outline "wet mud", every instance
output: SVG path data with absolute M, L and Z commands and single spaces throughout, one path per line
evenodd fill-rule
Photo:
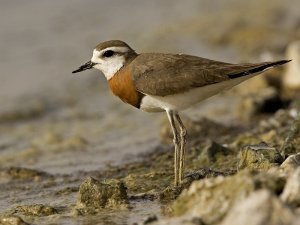
M 76 50 L 69 44 L 71 35 L 73 43 L 91 43 L 99 39 L 92 27 L 98 25 L 81 19 L 75 28 L 69 25 L 78 18 L 78 14 L 65 18 L 65 12 L 69 12 L 70 3 L 63 3 L 58 7 L 49 4 L 55 12 L 54 18 L 45 13 L 49 23 L 45 28 L 47 32 L 36 30 L 36 47 L 29 36 L 27 43 L 17 46 L 19 54 L 36 55 L 38 60 L 21 61 L 20 65 L 12 67 L 9 61 L 13 58 L 11 54 L 0 54 L 2 74 L 9 74 L 11 79 L 1 79 L 0 102 L 0 225 L 61 224 L 149 224 L 213 225 L 244 224 L 246 220 L 251 225 L 276 224 L 280 225 L 295 224 L 300 220 L 300 171 L 300 113 L 299 88 L 292 91 L 282 82 L 286 67 L 271 70 L 207 101 L 203 102 L 181 114 L 188 133 L 184 181 L 179 187 L 173 187 L 173 152 L 172 132 L 165 115 L 144 114 L 114 98 L 108 89 L 106 80 L 95 71 L 82 77 L 71 77 L 71 73 L 88 47 L 84 44 Z M 174 12 L 185 10 L 186 17 L 182 18 L 175 13 L 162 27 L 156 14 L 148 31 L 138 36 L 133 34 L 142 32 L 133 31 L 122 35 L 144 49 L 179 52 L 183 49 L 189 53 L 226 61 L 262 61 L 285 57 L 285 49 L 292 40 L 299 39 L 299 15 L 297 1 L 253 1 L 246 7 L 242 7 L 240 1 L 233 0 L 226 3 L 194 3 L 189 7 L 184 4 L 174 8 Z M 44 46 L 41 41 L 50 31 L 62 38 L 55 42 L 65 45 L 65 54 L 57 54 L 50 45 Z M 7 28 L 4 45 L 15 44 L 15 33 Z M 97 2 L 92 1 L 84 15 L 102 15 L 93 5 Z M 26 47 L 29 43 L 36 52 L 29 54 Z M 78 0 L 73 11 L 84 8 Z M 124 24 L 114 23 L 119 33 Z M 74 35 L 80 29 L 86 36 Z M 145 26 L 141 19 L 140 27 L 135 27 L 138 31 Z M 15 5 L 6 3 L 7 11 Z M 96 28 L 105 28 L 106 21 Z M 167 4 L 162 6 L 166 10 L 170 9 Z M 150 9 L 158 9 L 149 3 Z M 210 29 L 217 24 L 219 29 Z M 162 16 L 168 11 L 161 10 Z M 175 16 L 179 21 L 174 25 Z M 178 41 L 178 37 L 187 41 Z

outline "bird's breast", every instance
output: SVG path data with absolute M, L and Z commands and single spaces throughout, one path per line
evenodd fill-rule
M 127 66 L 118 71 L 109 81 L 109 84 L 111 91 L 123 101 L 134 106 L 135 107 L 140 108 L 141 99 L 143 98 L 143 94 L 137 91 L 134 84 L 132 77 L 131 68 Z

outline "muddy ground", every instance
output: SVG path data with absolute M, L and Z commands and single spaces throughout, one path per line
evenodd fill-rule
M 187 1 L 179 4 L 154 2 L 146 5 L 150 11 L 144 11 L 144 5 L 135 1 L 131 2 L 137 14 L 118 22 L 130 4 L 103 2 L 91 1 L 84 4 L 75 0 L 72 6 L 66 1 L 59 3 L 29 1 L 25 4 L 1 3 L 2 40 L 0 44 L 1 49 L 0 128 L 0 224 L 208 224 L 244 224 L 252 220 L 254 224 L 296 224 L 299 219 L 299 150 L 299 111 L 300 107 L 299 92 L 284 87 L 282 80 L 287 67 L 271 70 L 265 75 L 250 80 L 229 91 L 208 100 L 181 114 L 188 130 L 185 179 L 180 187 L 173 187 L 173 148 L 171 131 L 165 115 L 143 113 L 124 104 L 112 96 L 103 77 L 95 70 L 81 76 L 72 76 L 71 71 L 89 59 L 92 47 L 102 40 L 118 38 L 128 41 L 138 52 L 143 51 L 183 52 L 231 62 L 273 60 L 286 57 L 285 52 L 289 43 L 299 38 L 299 17 L 297 1 L 253 1 L 246 4 L 233 0 L 224 3 Z M 138 15 L 141 19 L 134 26 L 130 21 Z M 144 31 L 145 23 L 149 28 Z M 111 18 L 112 11 L 116 17 Z M 8 17 L 11 24 L 6 23 Z

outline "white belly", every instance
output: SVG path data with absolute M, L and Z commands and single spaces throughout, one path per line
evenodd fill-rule
M 145 111 L 152 112 L 159 112 L 164 111 L 168 109 L 178 111 L 186 109 L 191 106 L 212 96 L 217 94 L 222 91 L 229 89 L 238 84 L 256 75 L 252 74 L 251 75 L 245 76 L 235 79 L 222 82 L 193 89 L 189 91 L 183 93 L 172 95 L 164 96 L 160 96 L 146 95 L 142 100 L 141 106 L 140 108 Z

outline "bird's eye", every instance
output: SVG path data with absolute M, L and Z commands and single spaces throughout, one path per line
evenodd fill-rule
M 114 51 L 110 50 L 108 50 L 103 53 L 103 57 L 111 57 L 114 53 Z

